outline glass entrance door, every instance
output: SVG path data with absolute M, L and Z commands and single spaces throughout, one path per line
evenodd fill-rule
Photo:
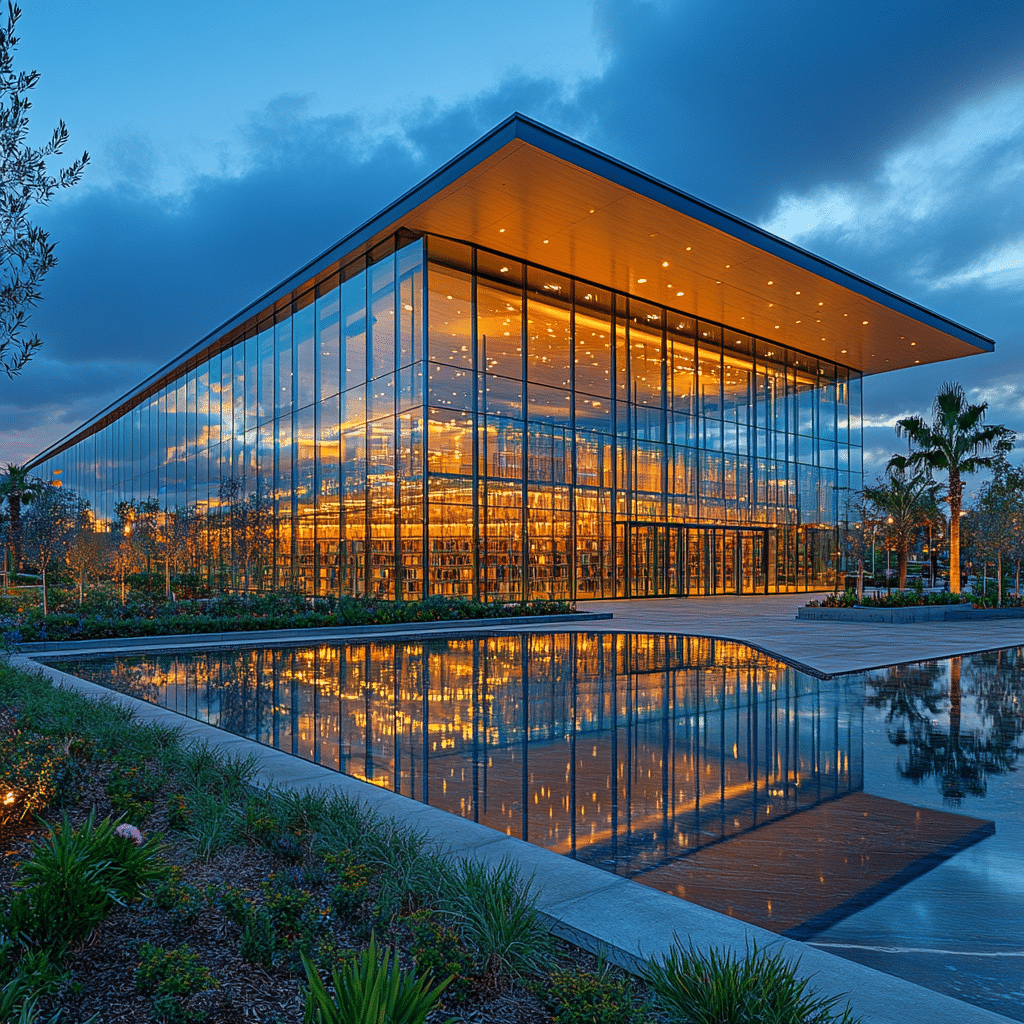
M 767 592 L 768 533 L 764 529 L 632 522 L 620 525 L 620 543 L 625 540 L 625 593 L 630 597 L 687 596 Z

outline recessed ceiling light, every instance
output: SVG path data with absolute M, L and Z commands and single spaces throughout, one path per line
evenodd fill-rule
M 862 322 L 863 325 L 868 325 L 869 322 L 865 320 L 865 321 Z
M 500 230 L 499 228 L 499 233 L 504 233 L 506 229 L 505 228 L 501 228 Z
M 647 279 L 643 278 L 639 278 L 641 279 L 638 279 L 638 283 L 641 284 L 646 283 Z
M 823 306 L 823 302 L 819 302 L 818 305 L 820 306 L 818 307 Z
M 844 350 L 841 350 L 841 354 L 847 354 L 847 350 L 846 349 L 842 349 Z
M 663 261 L 662 263 L 662 267 L 666 269 L 669 265 L 668 261 Z
M 507 273 L 509 268 L 507 267 L 502 267 L 501 269 L 500 267 L 500 272 L 505 273 L 506 271 Z
M 801 293 L 800 291 L 796 291 L 795 293 L 796 295 L 800 295 Z
M 774 282 L 770 280 L 766 283 L 770 286 L 774 284 Z
M 779 329 L 780 325 L 775 325 L 775 329 Z
M 590 209 L 589 213 L 592 214 L 596 211 L 594 209 Z
M 691 248 L 693 247 L 687 246 L 686 249 L 686 251 L 691 251 Z
M 916 342 L 911 342 L 911 347 L 912 347 L 916 346 Z
M 798 320 L 794 322 L 797 324 L 800 324 L 801 322 L 802 321 Z
M 676 292 L 677 297 L 683 296 L 685 292 L 679 291 Z
M 543 244 L 549 244 L 549 240 L 548 239 L 544 239 L 543 242 Z
M 915 360 L 915 364 L 919 364 L 920 362 L 919 358 L 918 360 Z

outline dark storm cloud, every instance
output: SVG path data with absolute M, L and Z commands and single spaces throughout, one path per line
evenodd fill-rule
M 1011 0 L 965 4 L 932 0 L 899 3 L 817 2 L 802 0 L 756 4 L 745 0 L 696 0 L 675 4 L 629 4 L 608 0 L 599 5 L 599 26 L 613 57 L 600 79 L 583 88 L 579 101 L 599 113 L 600 128 L 594 142 L 682 188 L 750 219 L 760 216 L 781 192 L 806 190 L 823 180 L 867 174 L 882 155 L 902 143 L 909 126 L 924 126 L 964 102 L 1022 74 L 1021 43 L 1024 38 L 1024 4 Z

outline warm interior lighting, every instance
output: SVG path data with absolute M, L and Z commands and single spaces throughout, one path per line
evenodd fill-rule
M 668 261 L 663 261 L 662 266 L 663 268 L 667 268 L 669 265 Z
M 638 284 L 643 284 L 647 282 L 647 279 L 643 278 L 639 278 L 641 279 L 638 279 Z
M 864 325 L 868 325 L 869 322 L 866 320 L 861 322 Z

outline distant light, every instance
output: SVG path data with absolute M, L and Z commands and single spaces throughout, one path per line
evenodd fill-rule
M 662 267 L 666 269 L 669 265 L 668 261 L 663 261 L 662 263 Z
M 766 283 L 770 286 L 774 284 L 774 282 L 770 280 Z
M 866 320 L 861 323 L 864 325 L 868 325 L 869 322 Z
M 504 233 L 506 229 L 505 228 L 501 228 L 500 230 L 499 228 L 499 233 Z
M 549 244 L 549 240 L 548 239 L 544 239 L 543 242 L 543 244 Z
M 844 350 L 841 350 L 841 354 L 847 354 L 847 350 L 846 349 L 842 349 Z
M 500 268 L 500 272 L 503 273 L 508 272 L 508 266 Z
M 911 342 L 911 347 L 912 347 L 916 346 L 916 342 Z
M 643 284 L 647 282 L 647 279 L 643 278 L 638 279 L 638 284 Z
M 680 291 L 679 291 L 677 292 L 676 293 L 677 297 L 680 297 L 684 295 L 684 292 Z

